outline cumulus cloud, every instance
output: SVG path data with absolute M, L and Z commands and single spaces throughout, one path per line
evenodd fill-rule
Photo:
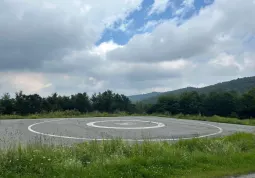
M 52 83 L 49 82 L 45 75 L 41 73 L 21 72 L 1 72 L 0 75 L 0 89 L 1 93 L 11 92 L 12 94 L 18 91 L 22 91 L 27 94 L 34 93 L 42 93 L 42 94 L 52 86 Z M 51 93 L 46 93 L 49 94 Z
M 181 25 L 177 25 L 179 21 L 175 19 L 151 21 L 138 31 L 144 33 L 135 35 L 124 45 L 120 45 L 113 41 L 106 41 L 96 46 L 96 42 L 100 39 L 103 32 L 106 28 L 110 29 L 112 24 L 117 21 L 126 22 L 126 18 L 130 12 L 140 8 L 141 0 L 132 0 L 120 1 L 116 0 L 104 1 L 79 0 L 73 1 L 57 0 L 53 2 L 48 0 L 29 1 L 23 0 L 18 1 L 9 0 L 0 2 L 0 92 L 23 90 L 29 93 L 37 92 L 44 95 L 54 92 L 65 94 L 84 92 L 92 93 L 109 89 L 127 94 L 143 93 L 153 91 L 162 91 L 176 89 L 189 85 L 194 86 L 202 86 L 232 79 L 236 77 L 255 75 L 255 58 L 254 48 L 255 22 L 251 20 L 255 15 L 255 5 L 252 0 L 235 0 L 231 1 L 223 0 L 216 0 L 213 4 L 201 9 L 199 13 L 184 21 Z M 151 14 L 164 12 L 170 1 L 155 1 L 151 9 Z M 179 13 L 183 13 L 188 9 L 193 8 L 194 1 L 185 0 Z M 126 29 L 128 22 L 120 28 Z
M 9 0 L 0 2 L 1 11 L 0 26 L 0 66 L 1 70 L 16 69 L 24 68 L 28 69 L 35 68 L 39 68 L 45 61 L 56 60 L 60 59 L 66 55 L 71 51 L 89 49 L 93 47 L 95 43 L 100 37 L 103 30 L 117 20 L 125 18 L 131 11 L 139 7 L 141 0 L 134 0 L 122 1 L 112 0 L 98 3 L 98 1 L 86 0 L 67 1 L 57 0 L 53 2 L 48 0 L 41 0 L 28 2 L 25 0 L 15 1 Z
M 238 74 L 243 70 L 243 66 L 236 61 L 235 56 L 226 54 L 227 53 L 223 53 L 221 54 L 220 54 L 215 58 L 211 60 L 208 62 L 210 66 L 214 68 L 212 71 L 215 75 L 220 75 L 218 76 L 227 75 L 234 75 Z
M 154 2 L 149 12 L 148 11 L 148 15 L 151 15 L 155 13 L 159 14 L 160 13 L 164 12 L 170 4 L 170 1 L 168 0 L 154 0 Z
M 255 17 L 254 5 L 251 0 L 247 0 L 244 4 L 241 0 L 230 1 L 222 0 L 220 1 L 216 1 L 213 5 L 201 10 L 199 14 L 186 21 L 183 25 L 179 26 L 176 25 L 176 21 L 172 20 L 167 21 L 157 26 L 153 32 L 135 36 L 130 40 L 128 44 L 121 49 L 113 51 L 109 53 L 109 58 L 128 61 L 145 61 L 149 62 L 154 61 L 164 61 L 173 60 L 177 58 L 192 58 L 206 53 L 208 54 L 212 52 L 217 53 L 229 49 L 233 49 L 232 46 L 236 46 L 242 43 L 242 37 L 246 34 L 255 34 L 255 22 L 249 20 L 248 16 Z M 230 42 L 234 43 L 224 47 L 222 44 L 226 44 Z M 245 8 L 246 13 L 242 13 Z M 240 2 L 240 6 L 236 5 Z
M 181 18 L 185 16 L 189 11 L 190 13 L 190 11 L 195 9 L 194 2 L 194 0 L 183 0 L 180 6 L 180 7 L 177 8 L 173 3 L 171 6 L 173 13 L 173 15 L 176 15 L 181 17 Z
M 152 20 L 150 21 L 149 21 L 143 26 L 136 31 L 142 32 L 145 32 L 153 30 L 156 26 L 163 22 L 163 20 Z

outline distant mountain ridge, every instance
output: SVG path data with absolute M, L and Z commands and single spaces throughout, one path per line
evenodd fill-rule
M 136 95 L 128 96 L 131 101 L 134 102 L 140 101 L 151 97 L 155 97 L 160 95 L 163 93 L 159 92 L 150 92 L 152 93 L 142 94 Z
M 164 95 L 171 94 L 176 95 L 180 94 L 184 92 L 196 91 L 200 93 L 209 93 L 213 91 L 235 91 L 241 93 L 243 93 L 253 88 L 255 88 L 255 76 L 251 77 L 248 77 L 240 78 L 229 81 L 219 83 L 200 88 L 191 87 L 183 88 L 176 90 L 164 92 L 154 92 L 146 94 L 136 95 L 129 96 L 129 98 L 132 102 L 136 102 L 141 101 L 147 103 L 156 103 L 159 96 Z

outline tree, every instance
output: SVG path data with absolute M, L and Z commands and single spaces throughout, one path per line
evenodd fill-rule
M 58 96 L 58 102 L 60 109 L 65 111 L 66 110 L 73 110 L 75 109 L 73 101 L 72 102 L 71 97 L 67 96 Z M 45 104 L 46 106 L 46 103 Z
M 91 98 L 93 111 L 94 110 L 96 110 L 102 112 L 108 112 L 112 113 L 116 111 L 124 111 L 131 112 L 135 110 L 135 106 L 131 104 L 131 102 L 127 96 L 123 95 L 116 94 L 109 90 L 105 91 L 105 92 L 97 94 L 93 94 Z
M 201 111 L 201 100 L 200 95 L 195 91 L 191 91 L 193 92 L 186 92 L 180 95 L 180 99 L 179 103 L 180 105 L 180 109 L 181 113 L 188 114 L 199 114 Z
M 87 112 L 91 111 L 91 103 L 87 94 L 85 93 L 79 93 L 75 95 L 72 95 L 71 97 L 71 101 L 73 108 L 81 112 Z
M 21 115 L 25 115 L 29 113 L 29 104 L 27 100 L 27 96 L 22 93 L 24 92 L 20 91 L 18 92 L 16 92 L 15 95 L 15 107 L 16 113 L 20 114 Z
M 180 107 L 179 98 L 173 95 L 164 95 L 166 96 L 159 97 L 158 102 L 159 105 L 161 105 L 161 110 L 167 111 L 168 112 L 172 114 L 176 114 L 180 113 Z
M 244 94 L 241 98 L 241 106 L 238 114 L 242 117 L 240 118 L 248 118 L 252 117 L 255 118 L 255 88 L 251 90 Z
M 45 107 L 48 112 L 51 111 L 57 111 L 62 110 L 61 106 L 60 105 L 60 98 L 57 93 L 53 93 L 51 96 L 47 97 L 44 101 L 44 109 Z
M 37 94 L 32 94 L 34 95 L 29 95 L 25 97 L 27 101 L 28 104 L 27 108 L 28 106 L 28 113 L 26 114 L 32 113 L 32 114 L 36 113 L 40 113 L 42 110 L 42 100 L 41 96 L 40 96 Z
M 135 107 L 135 111 L 133 112 L 137 113 L 141 113 L 140 114 L 146 113 L 150 106 L 150 104 L 148 104 L 141 102 L 136 102 Z
M 231 116 L 232 114 L 237 112 L 238 100 L 238 94 L 234 92 L 211 92 L 205 99 L 203 103 L 203 110 L 205 115 L 210 115 L 208 116 L 214 115 L 227 116 Z
M 15 104 L 15 100 L 13 98 L 12 100 L 9 93 L 5 93 L 0 100 L 0 114 L 13 114 L 15 109 L 14 108 Z

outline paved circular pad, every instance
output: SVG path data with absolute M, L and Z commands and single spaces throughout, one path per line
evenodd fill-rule
M 191 121 L 175 119 L 171 119 L 155 117 L 123 117 L 121 118 L 100 118 L 66 119 L 50 120 L 37 123 L 33 124 L 28 127 L 28 130 L 34 133 L 41 135 L 52 137 L 71 139 L 80 140 L 107 140 L 117 138 L 121 138 L 128 141 L 142 141 L 148 139 L 153 141 L 164 140 L 173 140 L 186 139 L 206 137 L 215 135 L 220 134 L 223 130 L 219 127 L 208 123 L 204 123 L 196 121 Z
M 107 120 L 105 121 L 99 121 L 91 122 L 87 123 L 87 126 L 99 128 L 114 129 L 130 129 L 128 130 L 137 129 L 147 129 L 160 128 L 166 126 L 162 123 L 150 121 L 134 120 Z

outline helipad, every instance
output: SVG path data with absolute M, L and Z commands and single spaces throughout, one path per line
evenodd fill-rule
M 182 139 L 202 138 L 206 138 L 231 134 L 237 132 L 255 132 L 255 127 L 249 126 L 229 124 L 200 121 L 179 119 L 158 117 L 96 117 L 92 118 L 76 118 L 42 119 L 31 119 L 9 120 L 0 120 L 0 146 L 4 146 L 10 143 L 15 143 L 22 142 L 20 143 L 35 142 L 57 144 L 71 144 L 75 142 L 81 142 L 95 140 L 108 140 L 120 138 L 126 141 L 130 141 L 132 142 L 137 141 L 141 142 L 145 140 L 156 141 L 174 141 Z
M 165 140 L 173 140 L 186 139 L 207 137 L 217 135 L 223 132 L 223 128 L 208 123 L 180 120 L 176 120 L 163 118 L 143 117 L 133 117 L 129 118 L 125 117 L 120 119 L 106 118 L 77 119 L 63 119 L 51 120 L 40 122 L 35 123 L 28 126 L 28 130 L 33 133 L 50 137 L 62 138 L 80 140 L 107 140 L 117 138 L 121 138 L 128 141 L 137 141 L 150 140 L 154 141 Z

